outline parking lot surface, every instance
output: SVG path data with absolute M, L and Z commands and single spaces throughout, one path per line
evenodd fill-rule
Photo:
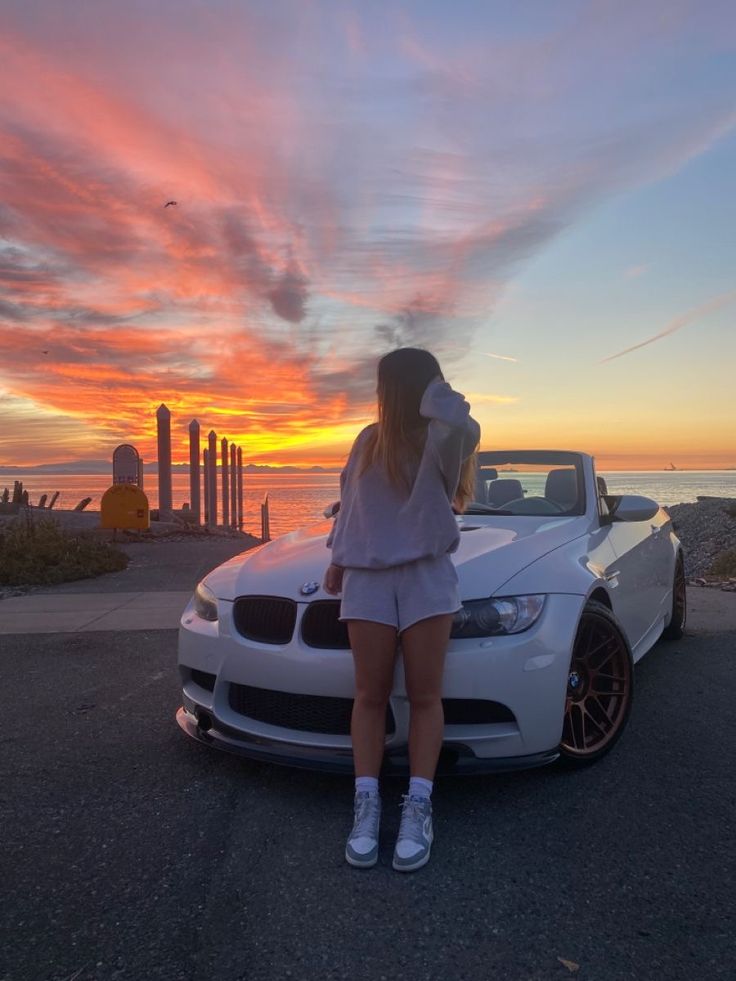
M 173 722 L 178 700 L 174 630 L 2 636 L 0 656 L 6 717 L 2 733 L 0 796 L 4 898 L 0 912 L 0 978 L 4 981 L 41 981 L 331 979 L 427 979 L 531 981 L 574 977 L 582 981 L 732 979 L 736 962 L 734 911 L 734 679 L 736 632 L 708 632 L 707 624 L 677 643 L 659 645 L 637 666 L 635 702 L 627 732 L 607 759 L 584 771 L 566 772 L 553 768 L 500 776 L 445 779 L 435 790 L 435 844 L 431 863 L 417 874 L 401 876 L 389 867 L 403 781 L 385 784 L 381 860 L 375 869 L 360 872 L 345 865 L 342 852 L 351 821 L 351 780 L 252 763 L 189 742 Z

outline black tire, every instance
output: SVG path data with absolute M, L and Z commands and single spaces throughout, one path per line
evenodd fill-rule
M 683 552 L 678 550 L 673 581 L 672 609 L 670 621 L 661 634 L 663 640 L 679 640 L 684 635 L 687 617 L 687 594 L 685 578 Z
M 628 641 L 616 618 L 608 607 L 598 601 L 589 601 L 582 612 L 573 648 L 566 696 L 562 738 L 560 745 L 560 762 L 563 766 L 577 768 L 592 764 L 610 751 L 622 734 L 627 724 L 633 699 L 633 661 Z

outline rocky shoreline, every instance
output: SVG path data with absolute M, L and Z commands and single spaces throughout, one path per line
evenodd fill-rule
M 736 549 L 736 499 L 728 498 L 698 497 L 696 502 L 667 506 L 665 510 L 670 514 L 676 533 L 683 545 L 686 575 L 692 584 L 703 585 L 713 585 L 736 590 L 736 579 L 719 579 L 710 575 L 710 571 L 716 558 L 724 552 Z

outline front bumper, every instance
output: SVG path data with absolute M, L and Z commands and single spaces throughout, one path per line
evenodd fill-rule
M 350 773 L 353 767 L 350 734 L 306 731 L 249 717 L 233 707 L 230 686 L 246 686 L 269 693 L 287 693 L 337 699 L 352 699 L 354 678 L 351 651 L 308 648 L 301 640 L 300 621 L 307 604 L 300 604 L 296 628 L 289 644 L 274 645 L 245 640 L 234 628 L 231 603 L 219 601 L 219 622 L 202 621 L 189 606 L 182 617 L 179 641 L 179 661 L 183 684 L 183 705 L 176 718 L 184 733 L 208 745 L 244 756 L 292 766 Z M 446 725 L 439 772 L 491 772 L 532 767 L 552 762 L 558 755 L 571 653 L 584 596 L 548 595 L 542 615 L 531 629 L 515 636 L 452 640 L 446 658 L 443 697 L 449 700 L 494 703 L 504 709 L 501 721 Z M 385 772 L 405 772 L 408 768 L 409 704 L 399 657 L 390 702 L 394 724 L 385 741 Z M 197 682 L 204 675 L 212 681 L 210 689 Z
M 322 748 L 316 751 L 314 747 L 294 743 L 288 744 L 240 731 L 228 731 L 227 727 L 211 728 L 209 717 L 204 729 L 200 725 L 197 717 L 182 706 L 176 713 L 176 720 L 183 732 L 205 745 L 249 759 L 303 769 L 353 775 L 354 770 L 352 753 L 350 749 Z M 557 748 L 547 752 L 524 756 L 479 758 L 468 748 L 458 744 L 451 746 L 443 746 L 437 769 L 438 774 L 476 774 L 533 768 L 553 762 L 560 756 Z M 404 751 L 394 749 L 385 751 L 382 769 L 382 775 L 406 775 L 409 771 L 408 754 Z

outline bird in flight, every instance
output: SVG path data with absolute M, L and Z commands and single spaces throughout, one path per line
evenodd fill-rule
M 165 202 L 164 208 L 168 208 L 170 206 L 176 206 L 178 201 L 172 200 Z
M 42 354 L 46 355 L 50 352 L 48 350 L 44 350 L 43 349 Z

